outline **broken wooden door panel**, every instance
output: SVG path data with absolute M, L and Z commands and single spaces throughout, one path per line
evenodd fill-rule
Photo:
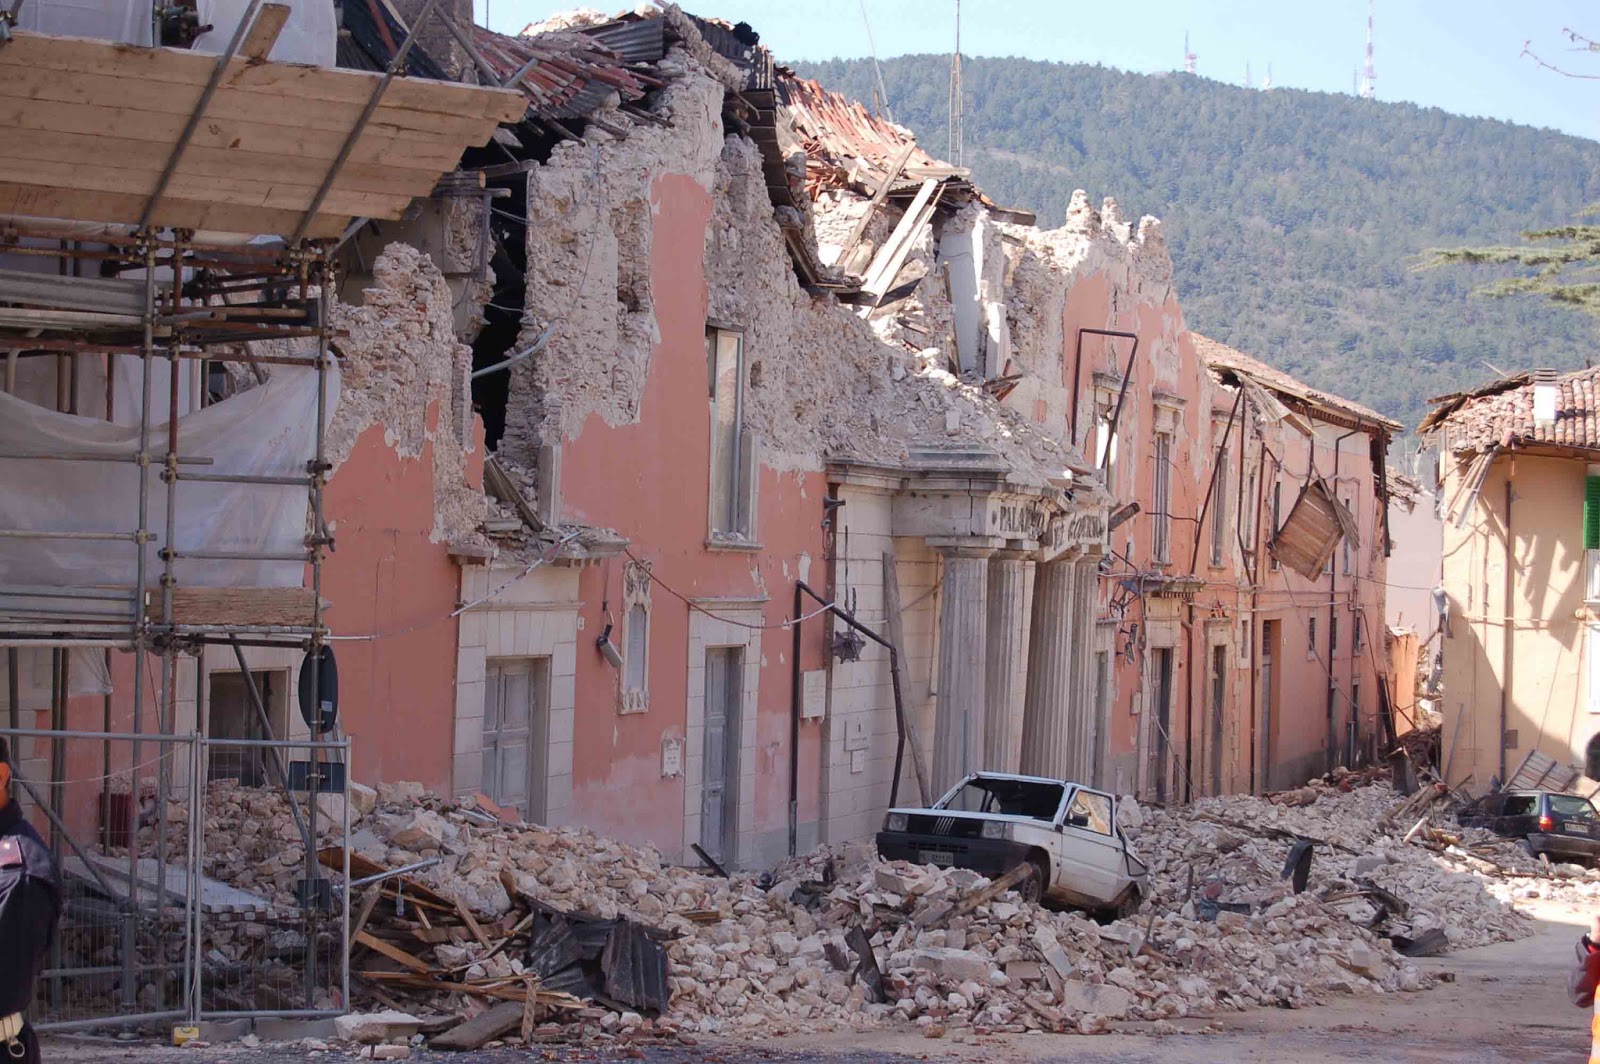
M 1269 548 L 1275 558 L 1305 578 L 1313 580 L 1320 576 L 1342 538 L 1348 538 L 1353 546 L 1360 546 L 1360 539 L 1355 520 L 1348 510 L 1334 495 L 1325 481 L 1318 477 L 1307 482 L 1287 517 L 1272 539 Z

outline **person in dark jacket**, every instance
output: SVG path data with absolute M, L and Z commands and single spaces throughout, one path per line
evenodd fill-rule
M 0 1041 L 1 1059 L 37 1064 L 42 1060 L 36 1035 L 23 1017 L 34 998 L 36 985 L 55 933 L 61 905 L 60 883 L 47 847 L 10 796 L 11 768 L 8 744 L 0 737 Z

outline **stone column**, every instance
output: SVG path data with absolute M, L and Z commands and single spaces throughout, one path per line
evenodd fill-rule
M 1027 635 L 1030 624 L 1030 605 L 1027 594 L 1027 554 L 1020 551 L 1000 551 L 988 562 L 988 622 L 985 676 L 987 717 L 985 723 L 982 768 L 996 771 L 1015 772 L 1019 769 L 1028 654 Z
M 939 665 L 932 774 L 934 791 L 940 794 L 969 772 L 982 768 L 986 710 L 985 673 L 985 650 L 988 615 L 988 559 L 991 547 L 939 546 L 944 565 L 940 594 Z
M 1074 754 L 1067 728 L 1067 714 L 1072 697 L 1071 672 L 1073 634 L 1077 619 L 1074 610 L 1076 575 L 1074 559 L 1060 559 L 1039 565 L 1036 571 L 1026 685 L 1020 770 L 1024 773 L 1055 778 L 1071 778 Z

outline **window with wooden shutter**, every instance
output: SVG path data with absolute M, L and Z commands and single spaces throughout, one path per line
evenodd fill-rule
M 1590 476 L 1586 477 L 1586 484 L 1583 517 L 1583 526 L 1584 548 L 1588 550 L 1600 549 L 1600 476 Z

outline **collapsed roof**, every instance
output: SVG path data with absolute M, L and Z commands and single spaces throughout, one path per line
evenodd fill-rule
M 1471 390 L 1429 399 L 1435 407 L 1419 425 L 1419 433 L 1447 432 L 1449 448 L 1460 453 L 1534 444 L 1583 449 L 1600 449 L 1600 405 L 1596 398 L 1596 381 L 1600 376 L 1600 368 L 1589 368 L 1558 376 L 1550 371 L 1547 380 L 1557 388 L 1554 418 L 1547 422 L 1534 419 L 1534 395 L 1539 383 L 1536 373 L 1518 373 Z

